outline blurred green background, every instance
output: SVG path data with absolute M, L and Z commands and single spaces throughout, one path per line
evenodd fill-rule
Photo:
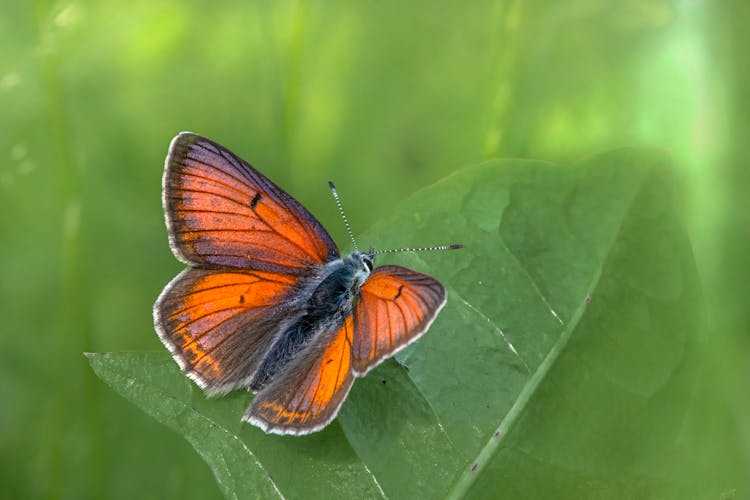
M 183 129 L 209 136 L 246 158 L 304 203 L 346 249 L 348 241 L 325 182 L 334 178 L 356 232 L 361 232 L 399 200 L 463 166 L 496 157 L 526 157 L 566 162 L 622 145 L 646 145 L 668 150 L 679 168 L 684 213 L 708 305 L 710 327 L 701 341 L 702 370 L 687 428 L 698 429 L 686 450 L 697 468 L 726 495 L 742 498 L 750 492 L 750 407 L 747 390 L 750 361 L 750 185 L 748 143 L 750 136 L 750 4 L 742 0 L 619 0 L 430 2 L 279 1 L 275 2 L 59 2 L 2 0 L 0 15 L 0 203 L 0 498 L 204 498 L 220 495 L 208 468 L 185 441 L 150 419 L 95 378 L 82 351 L 163 350 L 152 327 L 151 306 L 164 284 L 182 267 L 169 252 L 160 199 L 163 160 L 171 137 Z

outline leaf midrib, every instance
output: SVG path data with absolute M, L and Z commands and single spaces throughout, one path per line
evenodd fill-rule
M 588 306 L 586 298 L 584 298 L 558 339 L 531 378 L 527 381 L 515 402 L 500 423 L 496 430 L 471 464 L 466 467 L 447 494 L 445 499 L 454 500 L 465 498 L 467 493 L 491 459 L 497 452 L 531 398 L 561 353 L 564 349 Z M 606 255 L 596 269 L 587 289 L 587 294 L 591 295 L 598 285 L 602 274 L 603 269 L 609 259 L 614 245 L 622 231 L 623 224 L 632 210 L 634 200 L 643 187 L 642 179 L 635 189 L 611 241 Z
M 518 418 L 541 383 L 567 344 L 572 334 L 586 309 L 587 305 L 585 299 L 577 309 L 573 317 L 547 355 L 532 376 L 527 382 L 514 403 L 501 422 L 496 431 L 481 450 L 470 467 L 466 468 L 447 495 L 447 499 L 459 499 L 464 498 L 469 489 L 476 479 L 498 450 Z M 588 289 L 589 293 L 594 290 L 601 276 L 602 265 L 597 270 Z

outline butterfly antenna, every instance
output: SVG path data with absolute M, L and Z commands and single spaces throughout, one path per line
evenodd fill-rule
M 372 254 L 394 253 L 407 252 L 432 251 L 453 250 L 461 249 L 465 246 L 461 244 L 451 244 L 449 245 L 444 245 L 428 247 L 405 248 L 395 249 L 391 249 L 375 250 Z
M 329 181 L 329 186 L 336 203 L 341 215 L 353 245 L 354 251 L 358 253 L 359 251 L 352 231 L 347 218 L 345 214 L 338 194 L 334 184 L 332 181 Z

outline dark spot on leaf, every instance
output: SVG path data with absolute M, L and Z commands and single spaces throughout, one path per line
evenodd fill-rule
M 476 471 L 478 466 L 478 463 L 474 463 L 472 466 L 471 471 L 472 473 Z
M 387 381 L 384 379 L 382 379 L 382 384 L 385 385 L 386 385 Z
M 494 437 L 499 437 L 500 433 L 500 432 L 498 429 L 496 432 L 495 430 Z
M 590 293 L 588 294 L 587 295 L 585 299 L 585 303 L 588 305 L 590 302 L 591 298 L 591 294 Z

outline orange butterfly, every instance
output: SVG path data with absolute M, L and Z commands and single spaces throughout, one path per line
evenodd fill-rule
M 154 305 L 154 323 L 159 336 L 183 371 L 212 397 L 243 387 L 258 394 L 242 418 L 269 433 L 300 435 L 320 430 L 334 418 L 355 380 L 424 334 L 446 301 L 445 287 L 429 276 L 396 265 L 373 268 L 376 251 L 359 252 L 352 236 L 355 251 L 343 259 L 327 231 L 301 204 L 243 160 L 215 142 L 191 133 L 181 133 L 173 139 L 166 160 L 163 181 L 163 203 L 171 248 L 176 257 L 190 266 L 167 285 Z M 449 245 L 429 249 L 456 249 L 462 245 Z M 331 189 L 341 210 L 333 183 Z

